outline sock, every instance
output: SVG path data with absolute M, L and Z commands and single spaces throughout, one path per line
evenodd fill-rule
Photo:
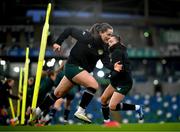
M 102 111 L 104 119 L 105 120 L 109 120 L 110 111 L 108 105 L 109 104 L 103 105 L 101 104 Z
M 46 122 L 45 123 L 45 125 L 47 125 L 52 121 L 55 116 L 57 110 L 54 108 L 52 108 L 49 113 L 50 114 L 45 114 L 47 115 L 43 118 Z
M 64 120 L 68 120 L 68 115 L 69 117 L 70 110 L 66 109 L 64 111 Z
M 41 116 L 45 117 L 50 111 L 50 109 L 47 109 L 43 111 L 43 115 Z
M 25 114 L 25 124 L 27 124 L 29 119 L 30 115 Z M 20 121 L 19 117 L 18 120 Z
M 50 111 L 49 115 L 52 117 L 54 117 L 57 111 L 55 108 L 52 108 Z
M 86 91 L 84 93 L 81 100 L 80 105 L 81 108 L 86 109 L 86 108 L 92 99 L 96 91 L 96 89 L 89 87 L 88 87 Z
M 47 109 L 49 109 L 49 108 L 53 103 L 54 105 L 54 103 L 58 98 L 53 94 L 55 93 L 50 93 L 50 95 L 49 93 L 40 105 L 39 108 L 43 111 Z
M 121 103 L 117 105 L 115 110 L 113 111 L 124 110 L 135 110 L 135 105 L 131 104 Z

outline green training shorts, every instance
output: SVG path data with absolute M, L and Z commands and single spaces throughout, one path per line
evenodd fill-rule
M 64 68 L 65 75 L 69 80 L 73 82 L 72 79 L 72 78 L 84 70 L 82 67 L 74 65 L 75 64 L 67 64 L 66 62 L 65 66 L 65 70 Z
M 130 91 L 132 87 L 132 83 L 131 82 L 125 85 L 120 85 L 116 86 L 112 84 L 111 85 L 117 90 L 115 91 L 124 95 L 127 95 L 129 91 Z

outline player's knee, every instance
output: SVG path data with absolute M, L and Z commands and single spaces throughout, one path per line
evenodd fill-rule
M 114 104 L 110 103 L 109 106 L 110 110 L 114 111 L 115 109 L 116 111 L 116 107 L 117 105 L 113 103 Z
M 103 96 L 101 96 L 100 100 L 101 98 L 101 104 L 105 105 L 106 103 L 107 105 L 107 97 Z
M 62 96 L 62 92 L 56 89 L 54 90 L 54 94 L 57 98 L 61 98 Z

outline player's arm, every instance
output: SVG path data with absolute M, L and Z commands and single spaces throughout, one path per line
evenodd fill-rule
M 117 62 L 113 64 L 110 62 L 109 51 L 105 51 L 105 52 L 102 58 L 101 59 L 101 60 L 105 67 L 111 70 L 112 72 L 114 70 L 118 72 L 122 70 L 122 65 L 120 61 L 123 59 L 119 58 L 120 56 L 121 58 L 121 54 L 117 54 L 116 57 L 117 58 L 115 62 Z
M 81 30 L 73 27 L 69 27 L 65 29 L 58 38 L 53 45 L 53 50 L 56 51 L 60 51 L 60 48 L 65 39 L 66 39 L 70 36 L 74 38 L 79 41 L 83 41 L 87 38 L 88 34 L 88 32 L 86 31 Z
M 120 71 L 118 72 L 122 71 L 121 72 L 125 70 L 124 59 L 123 60 L 124 56 L 124 51 L 119 49 L 117 49 L 113 52 L 112 56 L 113 62 L 115 62 L 113 66 L 115 66 L 112 68 L 116 71 Z M 117 70 L 115 69 L 118 69 L 118 67 L 121 69 Z
M 123 51 L 122 51 L 118 49 L 116 49 L 112 54 L 112 58 L 114 63 L 115 62 L 113 66 L 114 66 L 112 71 L 111 72 L 111 78 L 116 78 L 119 73 L 119 72 L 123 72 L 124 70 L 124 62 L 123 58 L 124 54 Z
M 104 51 L 104 54 L 102 58 L 101 59 L 102 62 L 105 67 L 111 70 L 115 69 L 113 68 L 113 64 L 110 62 L 109 53 L 108 51 Z
M 69 37 L 70 36 L 74 38 L 79 41 L 83 41 L 87 33 L 88 32 L 72 27 L 68 27 L 70 28 L 66 28 L 63 32 L 58 38 L 55 43 L 60 44 L 58 45 L 62 45 L 63 41 Z

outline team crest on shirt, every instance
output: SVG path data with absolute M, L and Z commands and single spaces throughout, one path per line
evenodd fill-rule
M 99 55 L 102 55 L 103 54 L 103 50 L 101 49 L 99 49 L 98 52 Z
M 117 87 L 117 91 L 120 91 L 122 89 L 119 87 Z
M 82 70 L 83 68 L 79 66 L 79 68 L 78 66 L 79 70 Z

